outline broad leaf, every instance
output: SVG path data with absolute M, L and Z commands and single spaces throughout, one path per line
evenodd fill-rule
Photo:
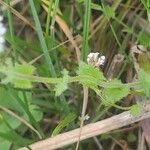
M 128 87 L 123 85 L 120 81 L 115 79 L 116 80 L 113 80 L 109 82 L 107 87 L 105 88 L 104 89 L 102 93 L 102 99 L 103 97 L 102 102 L 107 106 L 108 106 L 117 102 L 123 98 L 124 97 L 128 95 L 130 90 Z
M 105 77 L 104 77 L 102 72 L 97 68 L 94 67 L 94 66 L 86 64 L 86 63 L 81 62 L 79 66 L 79 71 L 77 72 L 80 78 L 80 81 L 78 81 L 82 84 L 87 86 L 88 87 L 93 88 L 97 87 L 97 84 L 98 86 L 100 81 L 104 81 L 105 79 Z

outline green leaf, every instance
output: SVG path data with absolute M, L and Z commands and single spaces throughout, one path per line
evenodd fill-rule
M 35 67 L 31 66 L 33 65 L 26 64 L 20 65 L 21 64 L 16 64 L 14 68 L 14 72 L 19 73 L 26 75 L 33 75 L 34 71 L 35 71 Z M 15 87 L 20 88 L 31 88 L 32 86 L 32 82 L 28 80 L 16 78 L 14 76 L 11 82 L 13 84 L 14 84 Z
M 62 82 L 56 85 L 55 88 L 55 94 L 56 96 L 60 96 L 68 87 L 68 82 L 69 78 L 68 71 L 64 69 L 62 73 L 63 74 L 63 78 Z
M 43 116 L 43 115 L 42 111 L 38 110 L 40 109 L 38 106 L 34 105 L 29 105 L 29 110 L 33 116 L 34 118 L 37 122 L 41 120 Z M 25 112 L 24 113 L 24 117 L 28 120 L 29 120 L 29 118 Z
M 146 47 L 150 47 L 150 36 L 147 34 L 143 32 L 141 32 L 138 36 L 138 40 L 140 44 L 145 46 Z
M 17 112 L 19 112 L 21 115 L 23 113 L 23 109 L 19 104 L 15 98 L 14 100 L 10 94 L 9 94 L 8 90 L 3 87 L 0 87 L 0 105 L 9 109 L 14 110 Z
M 146 72 L 142 69 L 139 71 L 139 85 L 140 87 L 143 91 L 146 96 L 150 98 L 150 74 Z
M 120 100 L 124 97 L 128 95 L 130 90 L 129 87 L 125 86 L 121 83 L 121 81 L 114 79 L 116 80 L 113 80 L 109 82 L 107 87 L 103 90 L 102 95 L 102 102 L 107 106 L 112 105 L 110 104 L 114 104 Z
M 115 13 L 112 7 L 108 6 L 104 6 L 103 4 L 103 12 L 104 14 L 108 19 L 113 18 L 115 17 Z
M 130 112 L 133 116 L 137 116 L 140 115 L 141 109 L 139 105 L 137 104 L 133 105 L 132 104 L 130 111 Z
M 3 119 L 4 119 L 10 124 L 11 128 L 15 129 L 19 127 L 21 124 L 21 122 L 13 117 L 9 115 L 4 112 L 2 114 L 2 111 L 0 115 L 2 116 L 0 123 L 0 132 L 2 132 L 6 133 L 10 131 L 10 127 L 9 129 L 8 127 Z
M 34 71 L 35 71 L 35 67 L 26 63 L 22 64 L 23 65 L 17 64 L 14 65 L 16 66 L 12 66 L 11 62 L 9 60 L 4 67 L 3 65 L 3 69 L 2 66 L 0 69 L 2 72 L 3 73 L 6 75 L 6 78 L 2 79 L 2 83 L 8 84 L 6 83 L 11 83 L 17 88 L 31 88 L 32 86 L 32 81 L 20 78 L 19 74 L 20 75 L 33 75 Z
M 92 9 L 102 11 L 102 7 L 100 5 L 93 3 L 91 3 L 91 7 Z
M 100 81 L 104 81 L 105 79 L 105 77 L 104 77 L 102 72 L 97 68 L 94 67 L 94 66 L 86 64 L 87 63 L 81 62 L 79 65 L 79 71 L 77 72 L 80 77 L 79 82 L 84 85 L 88 87 L 93 88 L 97 87 L 97 85 L 98 85 Z
M 54 136 L 60 133 L 63 128 L 67 126 L 77 118 L 75 117 L 77 117 L 75 113 L 69 113 L 64 119 L 60 121 L 56 128 L 54 130 L 52 134 L 52 136 Z
M 122 30 L 122 31 L 126 33 L 133 34 L 134 33 L 132 28 L 127 27 Z
M 9 150 L 11 146 L 11 142 L 8 141 L 1 138 L 0 137 L 0 141 L 1 145 L 0 143 L 0 149 L 5 150 Z

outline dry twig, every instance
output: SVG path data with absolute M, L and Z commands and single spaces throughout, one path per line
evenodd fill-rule
M 95 136 L 105 133 L 109 132 L 109 131 L 117 129 L 131 124 L 145 119 L 150 118 L 150 112 L 145 112 L 141 113 L 141 115 L 137 117 L 132 116 L 129 111 L 122 112 L 124 113 L 119 114 L 107 119 L 86 125 L 82 128 L 80 140 L 82 140 Z M 60 148 L 67 145 L 74 143 L 78 141 L 78 139 L 80 128 L 73 130 L 56 136 L 42 141 L 37 142 L 29 146 L 32 150 L 48 150 Z M 20 150 L 27 150 L 27 148 L 23 147 L 25 148 L 21 148 Z

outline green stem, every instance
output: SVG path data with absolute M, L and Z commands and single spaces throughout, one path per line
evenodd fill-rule
M 14 60 L 17 61 L 17 54 L 15 46 L 15 43 L 14 32 L 12 18 L 12 14 L 9 8 L 7 10 L 8 22 L 10 35 L 12 42 L 12 46 L 13 52 Z M 7 3 L 10 7 L 10 0 L 7 0 Z
M 50 25 L 51 17 L 52 8 L 53 4 L 53 0 L 51 0 L 49 3 L 48 14 L 46 22 L 46 38 L 47 36 L 48 38 Z
M 18 79 L 27 80 L 34 82 L 42 83 L 57 84 L 63 81 L 63 78 L 56 78 L 40 77 L 32 75 L 26 75 L 21 73 L 9 71 L 5 71 L 4 74 L 14 74 L 14 77 Z M 82 81 L 82 80 L 86 81 L 84 80 L 90 80 L 90 82 L 96 85 L 100 85 L 98 86 L 105 88 L 109 87 L 109 82 L 105 81 L 99 81 L 95 80 L 95 78 L 90 77 L 92 76 L 84 75 L 80 76 L 82 75 L 79 76 L 69 77 L 69 81 L 68 81 L 69 83 Z M 126 86 L 130 88 L 137 86 L 140 83 L 138 82 L 133 82 L 131 83 L 119 84 L 115 84 L 112 86 L 110 87 L 113 88 L 119 88 L 123 86 Z
M 86 0 L 85 3 L 85 16 L 84 20 L 83 35 L 83 44 L 81 54 L 81 59 L 84 61 L 86 61 L 87 56 L 89 52 L 88 42 L 89 30 L 90 15 L 90 11 L 91 7 L 90 9 L 91 1 L 92 0 Z

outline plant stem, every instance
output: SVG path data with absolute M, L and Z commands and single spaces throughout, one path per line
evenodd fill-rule
M 46 24 L 46 37 L 48 37 L 49 33 L 50 22 L 51 20 L 51 15 L 53 3 L 54 0 L 51 0 L 49 3 L 48 13 L 46 14 L 48 14 Z

